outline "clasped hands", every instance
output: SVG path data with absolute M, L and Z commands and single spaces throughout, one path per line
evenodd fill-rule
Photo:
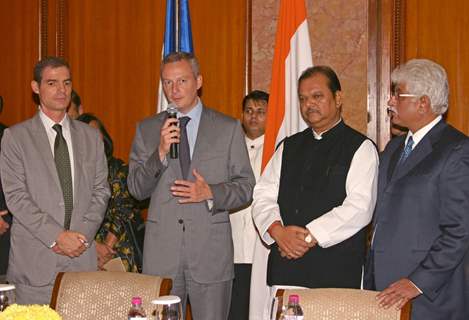
M 276 242 L 278 246 L 281 256 L 290 259 L 296 259 L 300 258 L 310 249 L 317 245 L 317 241 L 311 234 L 308 229 L 302 227 L 296 226 L 283 226 L 279 223 L 272 226 L 269 232 L 271 236 Z
M 56 240 L 55 244 L 51 249 L 57 254 L 63 255 L 72 258 L 80 256 L 89 246 L 88 242 L 86 238 L 83 234 L 73 231 L 67 230 L 61 232 L 58 236 Z

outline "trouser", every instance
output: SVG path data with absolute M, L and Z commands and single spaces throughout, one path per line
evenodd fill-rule
M 233 282 L 233 286 L 232 293 L 230 311 L 228 320 L 247 320 L 249 317 L 249 308 L 250 290 L 251 274 L 252 264 L 235 264 L 234 266 L 235 278 Z
M 179 268 L 175 278 L 173 280 L 171 294 L 181 297 L 183 311 L 184 315 L 183 319 L 185 319 L 187 298 L 189 298 L 193 320 L 226 320 L 228 316 L 231 298 L 232 280 L 213 283 L 199 283 L 192 278 L 188 265 L 188 253 L 183 241 Z

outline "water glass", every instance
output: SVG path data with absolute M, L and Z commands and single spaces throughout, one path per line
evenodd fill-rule
M 155 309 L 153 313 L 154 320 L 182 320 L 183 317 L 182 312 L 181 299 L 177 296 L 163 296 L 151 301 L 151 303 Z

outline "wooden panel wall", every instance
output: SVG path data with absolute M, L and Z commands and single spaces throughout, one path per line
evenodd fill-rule
M 448 122 L 465 133 L 469 134 L 469 58 L 468 26 L 469 22 L 469 2 L 465 0 L 440 1 L 436 0 L 407 0 L 405 8 L 405 36 L 402 40 L 405 46 L 405 60 L 416 58 L 427 58 L 435 61 L 443 66 L 447 70 L 450 88 L 450 102 L 447 117 Z
M 32 93 L 30 84 L 32 77 L 32 69 L 39 55 L 39 13 L 39 1 L 19 0 L 12 1 L 0 0 L 0 50 L 1 54 L 0 63 L 0 94 L 4 99 L 4 110 L 0 117 L 0 122 L 9 125 L 16 123 L 33 115 L 36 110 L 32 98 Z
M 74 87 L 82 98 L 85 111 L 94 113 L 103 120 L 115 143 L 115 155 L 127 161 L 136 122 L 156 112 L 156 105 L 166 2 L 160 0 L 0 0 L 0 20 L 3 54 L 7 59 L 0 59 L 0 93 L 5 97 L 6 109 L 0 120 L 10 124 L 24 120 L 34 114 L 30 86 L 32 68 L 40 55 L 60 55 L 69 60 L 72 71 Z M 240 102 L 244 96 L 245 76 L 245 49 L 246 1 L 192 0 L 190 5 L 195 53 L 199 58 L 204 81 L 202 98 L 204 103 L 222 112 L 238 118 L 240 111 Z M 28 107 L 11 108 L 12 101 L 19 105 Z M 41 38 L 44 46 L 40 48 Z M 6 74 L 12 75 L 7 79 Z
M 161 58 L 161 48 L 164 26 L 164 2 L 149 0 L 128 1 L 120 0 L 68 0 L 68 28 L 66 36 L 68 43 L 67 54 L 72 68 L 74 89 L 80 94 L 85 111 L 94 113 L 103 121 L 114 141 L 116 156 L 126 160 L 135 130 L 135 123 L 156 112 L 159 65 Z

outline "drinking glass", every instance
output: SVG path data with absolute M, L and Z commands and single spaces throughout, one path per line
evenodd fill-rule
M 182 316 L 182 312 L 181 299 L 177 296 L 173 296 L 162 296 L 156 299 L 151 301 L 152 304 L 155 310 L 153 311 L 154 320 L 182 320 L 183 314 Z
M 1 312 L 7 307 L 10 305 L 14 304 L 16 302 L 15 291 L 15 286 L 11 284 L 0 284 L 0 312 Z

